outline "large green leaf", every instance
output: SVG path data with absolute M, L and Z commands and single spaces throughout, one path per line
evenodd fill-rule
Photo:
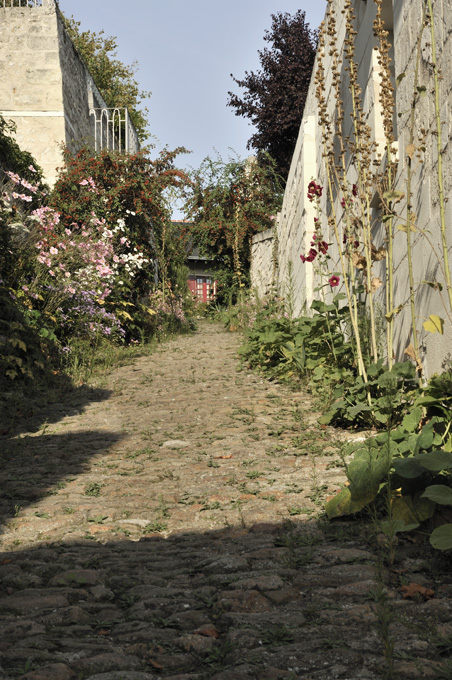
M 419 493 L 412 497 L 408 495 L 394 498 L 391 503 L 391 511 L 393 520 L 401 520 L 406 524 L 418 524 L 433 516 L 435 509 L 435 503 L 426 498 L 422 498 Z
M 436 528 L 432 533 L 430 537 L 430 542 L 433 547 L 440 550 L 448 550 L 452 548 L 452 524 L 446 524 Z
M 377 384 L 383 391 L 388 392 L 394 392 L 397 388 L 397 376 L 388 371 L 385 372 L 378 377 Z
M 406 379 L 415 379 L 416 375 L 416 370 L 414 365 L 411 361 L 407 360 L 408 361 L 394 363 L 394 364 L 391 370 L 393 374 Z
M 388 421 L 389 415 L 387 414 L 382 413 L 379 411 L 375 411 L 373 414 L 374 419 L 381 423 L 385 423 Z
M 416 458 L 424 468 L 435 473 L 443 470 L 452 469 L 452 452 L 447 452 L 443 450 L 437 450 L 415 456 Z
M 396 474 L 406 479 L 413 479 L 419 477 L 426 471 L 421 465 L 416 458 L 410 457 L 412 458 L 406 458 L 398 459 L 394 460 L 393 464 Z
M 427 487 L 422 495 L 423 498 L 427 498 L 436 503 L 443 505 L 452 505 L 452 489 L 448 486 L 439 484 L 435 484 Z
M 368 403 L 364 402 L 358 402 L 355 406 L 351 407 L 348 410 L 348 414 L 353 418 L 357 418 L 355 417 L 362 413 L 366 413 L 372 411 L 372 408 Z
M 354 459 L 347 465 L 347 475 L 350 485 L 350 492 L 353 500 L 358 501 L 363 498 L 373 497 L 377 494 L 380 483 L 388 473 L 390 469 L 392 461 L 392 451 L 391 446 L 392 442 L 381 447 L 376 446 L 372 446 L 372 442 L 369 442 L 368 447 L 359 449 L 356 453 Z
M 371 494 L 367 497 L 363 497 L 358 500 L 352 500 L 350 491 L 348 487 L 345 487 L 331 499 L 326 503 L 325 508 L 326 513 L 329 519 L 359 512 L 361 510 L 369 503 L 373 500 L 375 496 Z

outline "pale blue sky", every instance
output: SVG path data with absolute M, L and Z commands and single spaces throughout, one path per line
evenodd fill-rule
M 157 148 L 183 146 L 192 151 L 191 155 L 180 158 L 180 167 L 197 167 L 207 155 L 214 156 L 216 149 L 226 160 L 231 154 L 231 147 L 241 159 L 249 155 L 245 145 L 253 130 L 247 119 L 235 116 L 234 110 L 226 105 L 229 90 L 239 91 L 229 74 L 241 79 L 245 72 L 259 69 L 258 50 L 268 45 L 263 41 L 264 31 L 271 28 L 271 15 L 280 11 L 293 15 L 299 9 L 305 10 L 310 28 L 317 28 L 323 18 L 326 6 L 325 0 L 179 0 L 58 0 L 62 11 L 80 21 L 82 30 L 103 31 L 108 35 L 117 37 L 119 58 L 127 64 L 138 61 L 137 79 L 142 89 L 151 91 L 152 95 L 145 103 L 149 110 L 149 128 Z

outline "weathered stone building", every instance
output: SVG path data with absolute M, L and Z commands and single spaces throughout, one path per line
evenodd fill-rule
M 395 335 L 393 353 L 399 359 L 405 359 L 404 351 L 413 340 L 409 303 L 409 267 L 406 220 L 409 213 L 413 276 L 421 356 L 427 375 L 440 370 L 452 351 L 452 326 L 447 296 L 440 214 L 438 160 L 433 58 L 427 3 L 420 0 L 382 0 L 382 15 L 390 44 L 390 75 L 394 88 L 394 157 L 395 189 L 400 192 L 394 210 L 398 215 L 393 227 L 394 277 L 392 310 L 384 294 L 385 285 L 380 285 L 373 295 L 374 308 L 380 325 L 383 346 L 386 326 L 385 314 L 394 311 Z M 296 312 L 308 311 L 320 281 L 316 263 L 302 261 L 299 255 L 306 255 L 310 249 L 317 215 L 314 203 L 307 199 L 307 186 L 312 178 L 324 188 L 320 203 L 322 208 L 320 222 L 323 237 L 329 244 L 329 270 L 342 276 L 338 243 L 334 236 L 331 218 L 335 211 L 340 243 L 347 239 L 347 212 L 344 208 L 344 196 L 336 185 L 333 201 L 329 195 L 324 155 L 325 151 L 319 100 L 316 94 L 316 78 L 323 67 L 325 73 L 322 90 L 329 119 L 334 121 L 338 111 L 334 85 L 334 46 L 339 56 L 340 92 L 345 112 L 341 138 L 347 147 L 346 136 L 353 136 L 351 113 L 352 105 L 345 51 L 350 32 L 346 27 L 345 0 L 330 0 L 326 18 L 333 12 L 335 17 L 335 29 L 326 36 L 326 46 L 318 54 L 285 193 L 283 206 L 276 223 L 277 251 L 271 238 L 256 237 L 253 246 L 252 281 L 262 295 L 274 283 L 283 294 L 290 274 Z M 375 143 L 372 159 L 384 170 L 387 161 L 381 96 L 381 69 L 379 65 L 379 44 L 373 28 L 377 8 L 374 0 L 350 0 L 355 16 L 355 60 L 357 67 L 357 81 L 362 93 L 363 118 Z M 440 71 L 438 108 L 441 122 L 441 153 L 445 199 L 447 252 L 452 256 L 452 200 L 452 159 L 451 125 L 452 85 L 452 0 L 433 0 L 433 20 L 437 63 Z M 372 223 L 372 239 L 377 249 L 388 247 L 388 234 L 382 216 L 381 198 L 376 192 L 369 206 Z M 344 156 L 345 179 L 349 190 L 357 181 L 357 161 L 349 146 Z M 427 332 L 422 325 L 433 314 L 445 319 L 444 334 Z M 384 282 L 388 272 L 385 258 L 373 264 L 373 277 Z M 265 264 L 272 249 L 276 251 L 277 275 L 272 281 L 272 269 Z M 333 141 L 335 154 L 340 148 L 338 130 Z M 356 252 L 363 252 L 363 244 L 359 244 Z M 423 12 L 427 6 L 427 22 Z
M 5 119 L 12 120 L 17 128 L 16 138 L 21 148 L 31 152 L 43 169 L 50 184 L 54 183 L 62 158 L 62 145 L 66 145 L 73 151 L 86 143 L 98 148 L 123 148 L 130 151 L 139 150 L 136 133 L 125 110 L 109 109 L 65 29 L 56 0 L 24 0 L 14 3 L 9 0 L 0 0 L 0 112 Z

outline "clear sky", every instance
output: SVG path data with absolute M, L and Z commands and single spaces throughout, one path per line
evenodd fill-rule
M 236 154 L 241 158 L 251 155 L 245 146 L 253 131 L 247 119 L 235 116 L 234 109 L 227 106 L 228 90 L 239 91 L 229 74 L 241 79 L 246 71 L 255 71 L 259 69 L 258 51 L 268 45 L 263 39 L 265 31 L 271 28 L 271 15 L 280 11 L 293 15 L 299 9 L 304 10 L 310 27 L 317 28 L 324 16 L 327 0 L 127 0 L 59 0 L 61 11 L 81 22 L 81 30 L 102 31 L 117 38 L 119 59 L 127 64 L 137 61 L 139 66 L 136 77 L 142 90 L 152 92 L 150 98 L 144 102 L 149 110 L 149 130 L 156 148 L 184 146 L 192 152 L 189 156 L 180 157 L 179 167 L 198 167 L 205 156 L 214 156 L 217 150 L 224 159 Z

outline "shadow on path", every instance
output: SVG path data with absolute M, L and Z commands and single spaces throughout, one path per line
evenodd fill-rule
M 375 618 L 368 600 L 374 573 L 374 555 L 349 547 L 358 563 L 347 564 L 345 552 L 341 556 L 332 544 L 327 545 L 314 525 L 266 524 L 201 533 L 189 532 L 164 539 L 157 535 L 145 536 L 138 541 L 60 543 L 1 555 L 0 570 L 4 590 L 0 599 L 2 668 L 14 678 L 27 663 L 35 672 L 22 675 L 27 678 L 92 678 L 101 673 L 122 672 L 105 679 L 144 677 L 219 678 L 331 678 L 338 663 L 348 668 L 348 678 L 378 678 L 377 667 L 382 660 L 374 629 Z M 359 579 L 362 592 L 351 599 L 343 589 Z
M 160 677 L 182 680 L 294 679 L 327 680 L 338 678 L 375 680 L 385 673 L 384 645 L 380 637 L 381 621 L 379 592 L 388 594 L 391 637 L 397 651 L 397 679 L 425 677 L 417 671 L 439 660 L 439 650 L 425 641 L 436 624 L 450 617 L 450 602 L 446 599 L 412 602 L 404 600 L 391 582 L 390 571 L 383 570 L 383 582 L 377 578 L 378 557 L 354 525 L 330 525 L 324 530 L 317 525 L 285 522 L 199 533 L 187 532 L 164 538 L 157 535 L 144 536 L 138 541 L 108 539 L 103 545 L 93 540 L 47 544 L 28 550 L 0 554 L 1 593 L 0 598 L 0 661 L 6 678 L 48 679 L 137 680 Z M 417 627 L 407 625 L 415 617 Z
M 70 482 L 74 482 L 76 477 L 89 468 L 89 463 L 94 455 L 103 453 L 111 446 L 124 438 L 120 433 L 106 430 L 91 430 L 61 434 L 47 434 L 44 429 L 41 435 L 24 435 L 18 438 L 0 440 L 0 521 L 3 525 L 7 519 L 13 517 L 18 511 L 53 493 Z

